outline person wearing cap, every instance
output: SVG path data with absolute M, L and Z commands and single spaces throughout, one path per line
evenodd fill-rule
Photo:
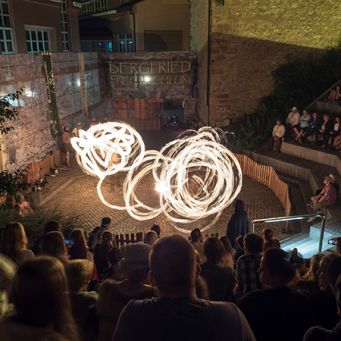
M 121 276 L 126 279 L 120 282 L 110 279 L 105 280 L 100 286 L 98 291 L 99 295 L 97 305 L 97 313 L 99 320 L 99 331 L 97 340 L 102 341 L 111 340 L 116 325 L 121 312 L 128 302 L 133 299 L 145 299 L 155 296 L 154 290 L 148 283 L 149 261 L 149 255 L 151 250 L 151 246 L 143 243 L 138 243 L 134 244 L 130 244 L 120 248 L 122 258 L 120 268 Z
M 274 148 L 273 146 L 274 151 L 279 152 L 280 152 L 282 141 L 284 137 L 285 133 L 285 127 L 280 119 L 276 119 L 276 124 L 273 129 L 272 134 L 274 142 Z
M 293 107 L 290 111 L 287 117 L 286 122 L 288 126 L 289 130 L 288 133 L 293 133 L 293 129 L 299 127 L 301 115 L 300 114 L 297 107 Z

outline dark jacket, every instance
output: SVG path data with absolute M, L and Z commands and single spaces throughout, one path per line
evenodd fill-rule
M 238 236 L 243 235 L 243 236 L 249 233 L 249 220 L 246 212 L 244 211 L 235 211 L 235 212 L 232 216 L 227 226 L 226 235 L 230 242 L 232 247 L 235 248 L 235 241 Z

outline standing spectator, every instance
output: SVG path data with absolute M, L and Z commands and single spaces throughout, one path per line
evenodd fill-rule
M 76 260 L 71 260 L 66 264 L 65 269 L 69 290 L 69 295 L 73 316 L 77 326 L 82 341 L 95 341 L 98 327 L 98 322 L 96 314 L 96 305 L 98 296 L 96 292 L 88 292 L 87 289 L 90 282 L 93 270 L 93 263 L 85 259 L 78 259 Z
M 310 126 L 311 117 L 308 111 L 304 109 L 303 113 L 300 118 L 299 125 L 300 126 L 295 127 L 294 130 L 296 136 L 295 140 L 298 142 L 302 143 L 302 142 L 301 138 L 304 133 L 307 132 Z
M 234 275 L 233 268 L 221 266 L 225 252 L 224 246 L 220 240 L 216 238 L 211 237 L 206 240 L 204 244 L 204 253 L 207 260 L 201 267 L 201 275 L 207 283 L 209 294 L 209 299 L 215 301 L 230 301 L 233 299 Z
M 330 137 L 330 132 L 333 128 L 333 122 L 331 119 L 329 114 L 324 114 L 323 117 L 323 121 L 319 129 L 318 134 L 318 139 L 317 144 L 322 145 L 322 147 L 326 147 L 329 139 Z
M 318 133 L 320 128 L 322 124 L 322 122 L 321 117 L 317 114 L 319 113 L 314 112 L 312 115 L 312 120 L 310 124 L 309 128 L 304 131 L 301 137 L 301 141 L 303 142 L 310 136 L 314 134 L 315 136 L 315 142 L 317 142 L 318 138 Z
M 157 224 L 153 224 L 151 228 L 151 231 L 153 231 L 157 233 L 158 237 L 159 239 L 161 234 L 161 229 L 159 225 Z
M 226 237 L 227 236 L 222 236 L 220 239 L 220 240 L 223 244 L 225 251 L 225 253 L 222 260 L 221 265 L 226 267 L 227 266 L 231 268 L 232 269 L 234 269 L 236 264 L 235 265 L 236 261 L 235 251 L 232 247 L 229 241 Z
M 297 107 L 293 107 L 290 111 L 287 117 L 286 121 L 288 128 L 288 129 L 287 133 L 291 136 L 293 133 L 294 132 L 294 128 L 297 128 L 299 125 L 300 118 L 301 116 L 299 112 Z
M 330 137 L 330 141 L 329 143 L 330 149 L 334 149 L 334 145 L 336 137 L 340 135 L 341 131 L 341 127 L 340 118 L 341 117 L 337 116 L 336 115 L 333 127 L 329 133 Z
M 244 250 L 245 254 L 238 259 L 236 269 L 236 281 L 237 285 L 236 292 L 238 296 L 244 295 L 249 292 L 257 290 L 262 288 L 261 281 L 260 283 L 259 269 L 261 258 L 261 254 L 263 250 L 263 239 L 257 235 L 252 233 L 248 233 L 244 238 Z
M 95 247 L 98 243 L 100 243 L 102 237 L 102 233 L 110 228 L 111 224 L 111 219 L 108 217 L 104 217 L 101 221 L 101 225 L 96 227 L 90 232 L 88 240 L 88 245 L 90 250 L 93 251 L 94 251 Z
M 98 291 L 99 295 L 97 307 L 97 313 L 99 317 L 99 330 L 98 341 L 110 340 L 112 336 L 120 314 L 123 309 L 130 300 L 135 299 L 141 299 L 150 298 L 155 295 L 154 290 L 148 283 L 149 261 L 149 256 L 151 249 L 150 245 L 137 243 L 138 244 L 130 244 L 122 248 L 123 257 L 121 267 L 122 274 L 126 277 L 123 281 L 119 282 L 108 279 L 101 284 Z
M 124 276 L 120 273 L 121 267 L 122 254 L 120 249 L 118 248 L 112 248 L 110 252 L 108 253 L 107 258 L 109 264 L 108 268 L 104 270 L 103 275 L 102 274 L 103 279 L 113 279 L 117 281 L 124 279 Z
M 249 231 L 250 225 L 246 210 L 245 209 L 244 203 L 243 201 L 238 199 L 235 203 L 235 210 L 228 223 L 226 231 L 226 235 L 230 242 L 233 248 L 234 246 L 235 248 L 235 241 L 238 236 L 245 236 Z
M 84 233 L 82 229 L 74 229 L 71 233 L 70 237 L 71 239 L 71 245 L 68 250 L 69 257 L 71 260 L 74 259 L 87 259 L 91 261 L 93 261 L 93 259 L 92 255 L 88 249 L 85 238 Z
M 96 245 L 95 247 L 94 254 L 94 261 L 99 275 L 102 276 L 103 273 L 105 269 L 107 269 L 109 265 L 107 257 L 109 253 L 113 248 L 113 238 L 112 233 L 108 231 L 104 231 L 102 234 L 102 238 L 101 243 Z
M 28 242 L 26 234 L 24 227 L 21 223 L 10 223 L 5 226 L 2 230 L 1 234 L 0 247 L 0 252 L 8 257 L 12 260 L 19 265 L 28 260 L 32 259 L 34 256 L 33 252 L 28 248 Z
M 276 120 L 276 124 L 273 128 L 272 134 L 274 141 L 274 145 L 273 149 L 277 152 L 280 152 L 283 139 L 285 135 L 285 127 L 280 119 L 278 119 Z
M 70 162 L 70 155 L 73 151 L 71 143 L 71 137 L 72 137 L 68 126 L 65 126 L 63 131 L 62 140 L 62 151 L 64 152 L 65 160 L 67 167 L 70 167 L 71 163 Z
M 53 231 L 55 232 L 50 232 L 45 235 L 42 240 L 41 245 L 42 250 L 42 254 L 57 258 L 58 260 L 64 264 L 68 261 L 68 258 L 67 249 L 63 235 L 61 232 Z
M 156 232 L 154 231 L 149 231 L 145 234 L 144 239 L 144 243 L 147 244 L 151 245 L 155 244 L 158 239 L 158 236 Z
M 203 244 L 203 236 L 200 230 L 200 229 L 197 228 L 191 231 L 191 233 L 190 238 L 191 236 L 191 241 L 192 245 L 197 253 L 199 261 L 200 264 L 204 263 L 206 260 L 204 253 Z
M 0 340 L 33 340 L 38 341 L 49 340 L 72 341 L 78 341 L 79 338 L 70 307 L 70 303 L 67 293 L 68 289 L 63 266 L 57 259 L 49 257 L 38 257 L 22 264 L 19 268 L 14 280 L 13 291 L 13 300 L 15 307 L 15 315 L 0 324 Z
M 244 255 L 244 236 L 241 235 L 236 238 L 235 245 L 236 261 L 242 256 Z
M 178 235 L 160 239 L 154 246 L 150 258 L 150 278 L 152 283 L 156 288 L 159 297 L 140 301 L 131 301 L 122 312 L 113 337 L 111 341 L 125 341 L 146 340 L 150 341 L 171 340 L 194 340 L 198 341 L 217 340 L 243 341 L 255 339 L 245 318 L 236 306 L 230 303 L 214 302 L 197 299 L 195 291 L 195 283 L 198 271 L 194 249 L 186 239 Z M 149 321 L 157 321 L 152 327 Z
M 269 228 L 264 228 L 263 231 L 264 247 L 264 251 L 271 248 L 280 248 L 280 244 L 279 240 L 274 238 L 273 235 L 273 230 Z
M 280 249 L 268 249 L 263 256 L 260 268 L 261 281 L 270 289 L 259 290 L 248 294 L 240 301 L 239 306 L 244 313 L 249 322 L 257 340 L 268 341 L 301 341 L 305 331 L 312 325 L 311 307 L 308 298 L 304 295 L 289 288 L 288 285 L 294 278 L 296 273 L 295 268 L 288 263 L 288 254 L 284 251 Z

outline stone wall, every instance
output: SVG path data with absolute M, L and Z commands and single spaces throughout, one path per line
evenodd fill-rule
M 24 93 L 16 104 L 20 113 L 19 119 L 13 123 L 15 129 L 3 138 L 0 162 L 0 169 L 13 170 L 20 167 L 24 167 L 43 158 L 50 152 L 56 148 L 60 142 L 59 138 L 52 138 L 50 130 L 50 121 L 51 117 L 48 104 L 47 88 L 43 68 L 42 57 L 38 55 L 24 54 L 0 55 L 0 71 L 3 76 L 0 80 L 0 95 L 5 95 L 24 87 Z M 80 82 L 80 54 L 74 53 L 57 53 L 51 55 L 56 91 L 57 108 L 60 122 L 62 126 L 67 124 L 73 127 L 77 121 L 82 121 L 85 126 L 91 117 L 103 117 L 108 115 L 109 111 L 108 101 L 103 100 L 105 96 L 104 76 L 99 63 L 96 53 L 84 53 L 84 74 L 86 89 Z M 82 102 L 85 96 L 88 110 L 88 116 L 84 116 Z
M 281 64 L 286 62 L 289 56 L 305 56 L 310 53 L 314 55 L 329 47 L 336 46 L 341 39 L 339 27 L 340 21 L 341 3 L 336 0 L 326 2 L 322 0 L 311 1 L 307 0 L 288 1 L 274 0 L 249 1 L 231 0 L 225 0 L 223 6 L 212 0 L 211 72 L 210 93 L 210 116 L 213 124 L 224 125 L 230 119 L 234 120 L 248 113 L 252 113 L 257 107 L 261 98 L 270 94 L 273 88 L 272 71 Z M 201 1 L 193 0 L 192 5 L 192 23 L 191 28 L 192 48 L 196 49 L 208 42 L 203 33 L 203 19 L 198 13 L 207 11 L 207 1 Z M 206 68 L 205 63 L 200 63 L 199 75 L 203 73 Z

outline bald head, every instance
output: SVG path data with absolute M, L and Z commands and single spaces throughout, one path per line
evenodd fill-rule
M 175 235 L 163 238 L 158 241 L 153 247 L 150 257 L 151 280 L 158 290 L 161 297 L 162 296 L 183 297 L 192 295 L 194 291 L 196 275 L 196 263 L 195 252 L 192 246 L 185 238 L 178 235 Z

